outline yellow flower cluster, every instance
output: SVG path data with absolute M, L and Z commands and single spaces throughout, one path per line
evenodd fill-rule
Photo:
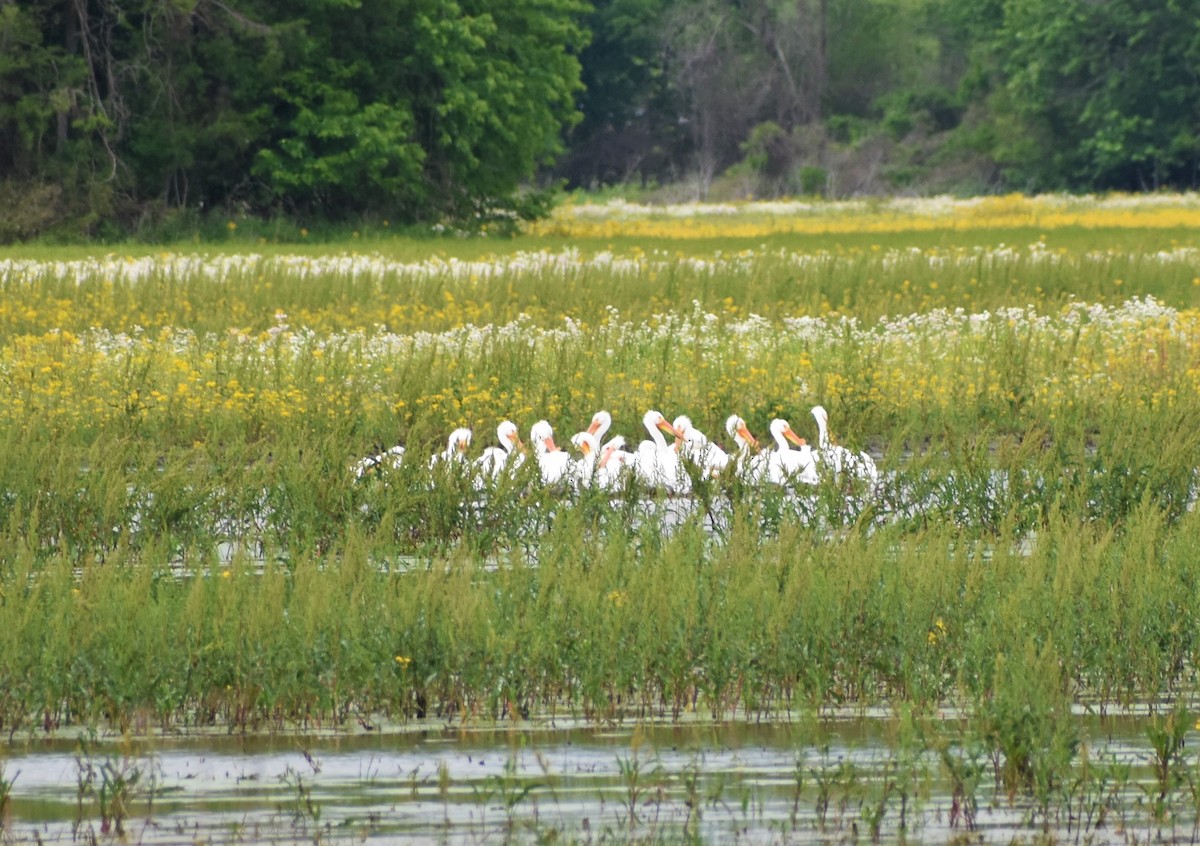
M 958 200 L 949 197 L 831 202 L 752 202 L 674 206 L 641 206 L 620 201 L 599 205 L 563 205 L 550 218 L 530 225 L 530 234 L 578 239 L 610 240 L 620 238 L 681 239 L 741 238 L 757 239 L 784 234 L 881 234 L 1033 228 L 1051 230 L 1069 227 L 1097 229 L 1121 228 L 1184 229 L 1200 227 L 1200 200 L 1191 194 L 1155 198 L 1124 196 L 1071 198 L 1049 195 L 1033 197 L 1014 195 Z
M 1063 414 L 1114 407 L 1162 410 L 1190 402 L 1200 388 L 1200 312 L 1181 306 L 1196 300 L 1200 251 L 1184 244 L 1144 253 L 1106 246 L 1051 249 L 1043 238 L 1024 246 L 955 247 L 916 237 L 910 247 L 839 246 L 808 253 L 762 246 L 697 255 L 655 246 L 651 239 L 714 226 L 725 236 L 835 226 L 891 226 L 916 233 L 927 225 L 1119 227 L 1200 225 L 1200 200 L 1191 196 L 1155 198 L 1028 198 L 1013 196 L 969 201 L 939 199 L 835 204 L 776 203 L 728 206 L 564 208 L 546 227 L 616 226 L 647 239 L 618 255 L 603 244 L 470 258 L 436 255 L 408 262 L 382 255 L 158 255 L 55 262 L 0 260 L 0 425 L 63 432 L 150 431 L 190 446 L 231 430 L 253 441 L 287 431 L 384 441 L 411 434 L 431 444 L 457 425 L 488 431 L 506 417 L 525 426 L 543 416 L 569 432 L 601 406 L 635 419 L 647 408 L 689 414 L 709 432 L 735 410 L 762 427 L 773 416 L 797 417 L 815 403 L 919 422 L 950 411 L 987 417 L 1018 410 L 1048 422 Z
M 1074 306 L 1055 316 L 1024 309 L 998 313 L 958 314 L 937 311 L 863 326 L 837 319 L 783 323 L 702 313 L 680 320 L 610 322 L 602 332 L 518 326 L 454 331 L 415 339 L 383 333 L 316 336 L 285 329 L 262 341 L 235 333 L 217 336 L 174 331 L 131 337 L 95 331 L 78 336 L 63 331 L 15 338 L 0 348 L 0 368 L 7 386 L 0 394 L 0 424 L 21 426 L 33 420 L 59 431 L 87 431 L 132 425 L 162 427 L 190 444 L 225 426 L 260 432 L 343 428 L 365 420 L 394 433 L 426 424 L 431 441 L 458 425 L 489 429 L 506 417 L 526 425 L 539 417 L 585 422 L 602 405 L 631 417 L 648 408 L 691 415 L 711 427 L 735 410 L 763 425 L 770 417 L 794 415 L 813 404 L 875 409 L 878 414 L 915 417 L 953 410 L 984 415 L 1022 407 L 1049 421 L 1076 408 L 1101 409 L 1119 402 L 1124 408 L 1167 409 L 1200 392 L 1200 311 L 1167 309 L 1147 299 L 1113 308 Z

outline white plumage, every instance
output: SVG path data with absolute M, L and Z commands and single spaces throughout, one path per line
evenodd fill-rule
M 566 480 L 570 471 L 571 461 L 569 454 L 557 447 L 553 440 L 553 428 L 547 420 L 540 420 L 531 428 L 530 439 L 533 445 L 543 483 L 553 485 Z
M 878 469 L 873 459 L 865 451 L 856 453 L 851 450 L 833 443 L 828 431 L 828 412 L 819 405 L 810 410 L 818 425 L 818 445 L 817 456 L 820 463 L 829 467 L 834 476 L 846 475 L 868 481 L 874 484 L 878 479 Z

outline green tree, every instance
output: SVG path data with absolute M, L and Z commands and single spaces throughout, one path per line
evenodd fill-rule
M 402 220 L 460 218 L 506 208 L 518 210 L 517 189 L 561 149 L 561 130 L 575 119 L 585 7 L 577 0 L 516 0 L 501 4 L 470 0 L 35 0 L 0 5 L 0 219 L 49 187 L 48 211 L 24 228 L 35 231 L 68 214 L 83 228 L 116 218 L 133 223 L 176 209 L 234 208 L 264 215 L 280 210 L 326 218 L 379 214 Z
M 517 0 L 502 4 L 432 0 L 373 0 L 315 3 L 296 56 L 273 91 L 279 119 L 252 170 L 288 208 L 334 215 L 370 211 L 411 219 L 474 215 L 509 200 L 522 182 L 561 149 L 560 129 L 575 119 L 574 96 L 579 87 L 578 51 L 586 40 L 578 21 L 584 8 L 573 0 Z
M 578 99 L 582 119 L 567 135 L 568 154 L 559 170 L 573 186 L 625 182 L 636 176 L 666 180 L 677 176 L 677 161 L 686 146 L 687 133 L 681 130 L 679 119 L 681 105 L 666 73 L 662 25 L 672 0 L 597 0 L 583 22 L 592 37 L 580 56 L 583 88 Z
M 1035 188 L 1087 188 L 1139 190 L 1195 186 L 1200 165 L 1200 98 L 1196 97 L 1200 75 L 1200 3 L 1195 0 L 1111 0 L 1101 3 L 1079 0 L 1045 3 L 1034 0 L 1006 0 L 1003 21 L 994 44 L 1004 85 L 992 100 L 997 141 L 995 153 L 1019 185 Z
M 75 195 L 85 192 L 83 187 L 113 170 L 111 158 L 72 131 L 78 126 L 88 133 L 102 129 L 109 120 L 92 105 L 92 86 L 86 62 L 68 47 L 78 41 L 70 14 L 71 6 L 0 3 L 0 241 L 29 236 L 59 222 L 67 214 Z

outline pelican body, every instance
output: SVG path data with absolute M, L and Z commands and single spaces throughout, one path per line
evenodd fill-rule
M 648 487 L 664 489 L 670 493 L 688 493 L 691 489 L 691 481 L 682 466 L 678 455 L 672 445 L 667 444 L 663 432 L 667 432 L 676 437 L 682 436 L 659 411 L 650 410 L 644 414 L 643 423 L 651 439 L 640 443 L 635 454 L 634 469 L 639 479 Z
M 819 481 L 816 458 L 811 448 L 806 441 L 797 435 L 786 420 L 777 418 L 771 422 L 770 431 L 778 447 L 767 456 L 766 469 L 766 479 L 774 484 L 785 485 L 795 482 L 816 485 Z M 792 449 L 790 444 L 794 444 L 798 449 Z
M 467 451 L 470 446 L 473 434 L 469 428 L 457 428 L 449 435 L 446 449 L 430 458 L 429 466 L 432 469 L 443 463 L 450 465 L 465 464 Z
M 706 476 L 715 477 L 725 470 L 730 462 L 730 457 L 722 448 L 715 444 L 702 432 L 695 427 L 687 416 L 682 415 L 674 419 L 672 426 L 682 435 L 677 436 L 676 447 L 681 457 L 697 465 Z
M 811 412 L 817 423 L 818 429 L 818 460 L 829 468 L 835 476 L 845 475 L 867 481 L 873 484 L 878 481 L 878 469 L 873 459 L 865 451 L 856 453 L 849 449 L 833 443 L 828 430 L 828 411 L 819 405 L 812 408 Z
M 511 421 L 505 420 L 499 424 L 496 431 L 500 445 L 486 448 L 476 463 L 483 475 L 493 478 L 497 477 L 509 467 L 514 470 L 524 462 L 523 445 L 520 440 L 517 425 Z
M 405 447 L 400 445 L 396 445 L 382 453 L 364 457 L 355 463 L 353 469 L 356 481 L 387 470 L 399 468 L 403 462 Z
M 553 428 L 547 420 L 540 420 L 531 428 L 530 439 L 533 445 L 543 484 L 555 485 L 568 479 L 572 463 L 569 454 L 555 445 L 553 438 Z

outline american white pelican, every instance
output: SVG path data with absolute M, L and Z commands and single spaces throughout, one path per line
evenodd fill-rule
M 615 436 L 602 447 L 596 475 L 598 485 L 604 490 L 618 490 L 623 488 L 628 475 L 634 464 L 635 454 L 625 450 L 625 439 L 621 436 Z
M 405 452 L 404 446 L 396 445 L 384 452 L 363 458 L 356 462 L 353 469 L 356 480 L 386 470 L 400 468 Z
M 769 427 L 778 449 L 768 454 L 767 466 L 767 480 L 773 483 L 783 485 L 793 482 L 799 482 L 807 484 L 817 484 L 819 480 L 816 465 L 816 458 L 810 446 L 796 434 L 787 421 L 782 419 L 774 419 Z M 790 449 L 789 442 L 796 445 L 799 449 Z
M 604 437 L 611 427 L 612 421 L 610 413 L 604 409 L 596 412 L 593 416 L 589 426 L 586 431 L 594 436 L 598 445 L 604 443 Z
M 516 452 L 524 447 L 519 438 L 519 432 L 516 424 L 509 420 L 505 420 L 499 424 L 496 431 L 500 446 L 488 447 L 476 462 L 482 473 L 493 478 L 498 476 L 508 467 L 511 460 L 511 469 L 515 470 L 524 462 L 524 452 Z
M 567 479 L 571 464 L 570 456 L 554 444 L 552 427 L 547 420 L 540 420 L 531 428 L 530 439 L 533 444 L 543 482 L 549 486 Z
M 609 412 L 605 410 L 600 410 L 595 413 L 586 431 L 594 436 L 601 454 L 610 447 L 620 452 L 617 458 L 618 466 L 623 462 L 622 455 L 627 457 L 631 461 L 634 453 L 625 452 L 625 442 L 623 436 L 614 436 L 607 441 L 603 440 L 612 426 L 612 418 Z
M 440 463 L 444 462 L 448 464 L 463 464 L 466 460 L 466 452 L 471 443 L 472 433 L 469 428 L 457 428 L 448 437 L 447 446 L 445 450 L 432 456 L 429 463 L 431 469 L 435 468 Z
M 811 412 L 816 420 L 818 428 L 818 460 L 828 466 L 835 475 L 845 474 L 869 481 L 873 484 L 878 481 L 878 471 L 874 460 L 865 451 L 856 453 L 844 447 L 833 443 L 828 431 L 828 413 L 821 405 L 812 408 Z
M 762 482 L 767 472 L 767 457 L 760 454 L 753 454 L 751 450 L 758 447 L 758 442 L 750 432 L 744 419 L 735 413 L 727 419 L 725 427 L 727 432 L 734 440 L 736 448 L 735 454 L 738 476 L 753 484 L 758 484 Z
M 578 487 L 591 487 L 597 479 L 598 462 L 600 458 L 600 450 L 596 437 L 588 431 L 584 431 L 572 436 L 571 442 L 581 453 L 582 457 L 574 462 L 570 471 L 571 481 Z
M 672 426 L 681 434 L 677 435 L 676 446 L 681 457 L 694 463 L 702 469 L 707 476 L 716 476 L 726 469 L 730 461 L 729 455 L 720 447 L 710 441 L 706 435 L 695 427 L 687 416 L 682 415 L 674 419 Z
M 757 447 L 758 442 L 750 432 L 744 419 L 738 415 L 734 414 L 729 417 L 726 422 L 726 431 L 735 441 L 738 453 L 744 456 L 749 454 L 751 447 Z
M 691 482 L 680 462 L 679 457 L 672 445 L 668 445 L 662 432 L 668 432 L 678 438 L 679 434 L 660 412 L 652 410 L 646 412 L 642 421 L 650 436 L 650 440 L 641 442 L 635 455 L 634 466 L 638 476 L 649 487 L 662 487 L 671 493 L 688 493 L 691 489 Z

